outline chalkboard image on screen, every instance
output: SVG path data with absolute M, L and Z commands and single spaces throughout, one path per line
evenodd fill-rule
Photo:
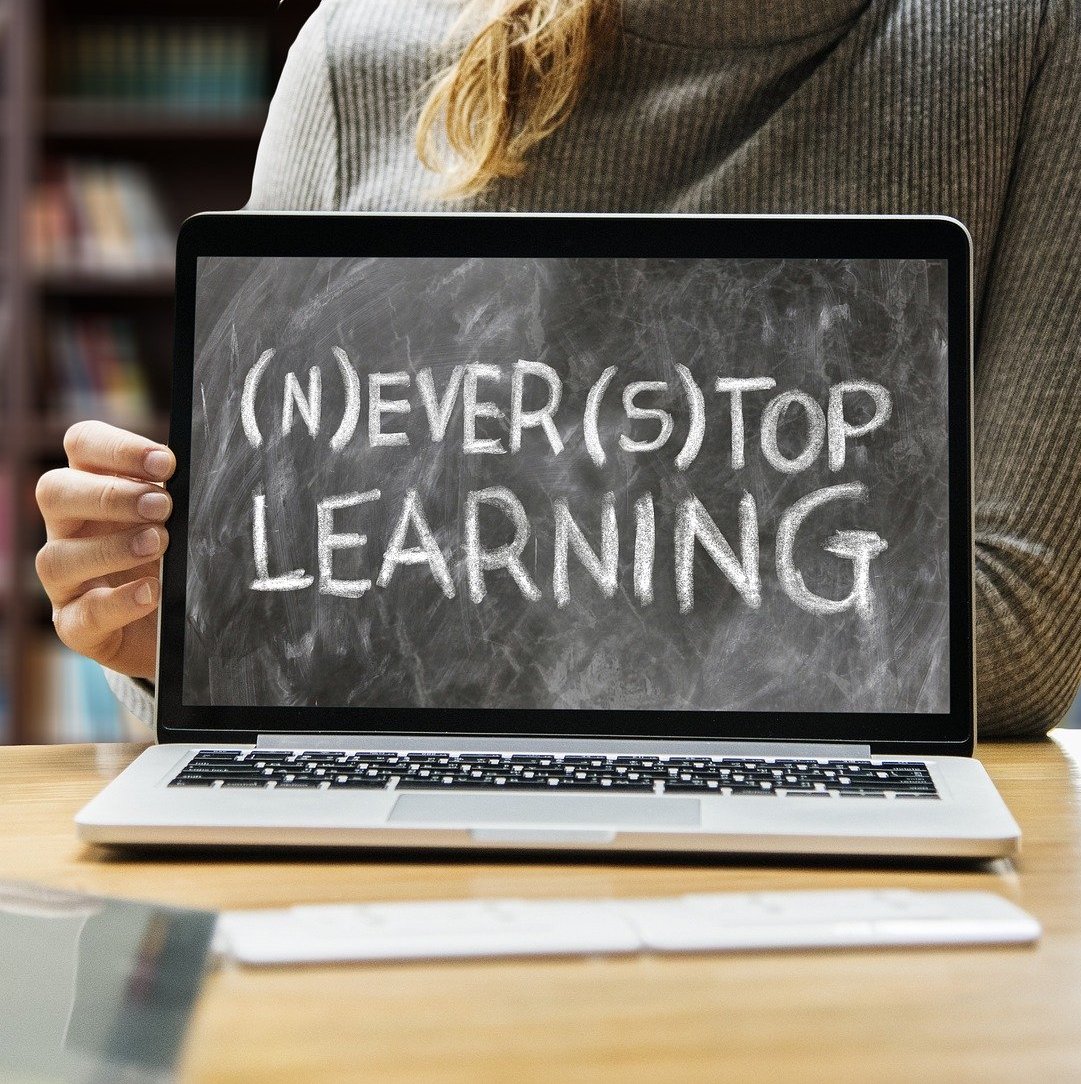
M 949 711 L 946 261 L 917 259 L 339 258 L 199 257 L 197 278 L 183 699 L 187 705 L 496 708 L 940 713 Z

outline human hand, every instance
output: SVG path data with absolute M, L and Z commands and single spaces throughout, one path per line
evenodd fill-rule
M 161 485 L 175 470 L 175 456 L 166 446 L 102 422 L 85 420 L 69 427 L 63 440 L 69 467 L 47 471 L 38 482 L 36 496 L 47 529 L 47 542 L 37 554 L 36 569 L 53 607 L 53 622 L 60 640 L 69 648 L 109 668 L 131 676 L 153 679 L 156 672 L 156 609 L 160 597 L 159 560 L 169 540 L 163 524 L 172 511 L 172 501 Z

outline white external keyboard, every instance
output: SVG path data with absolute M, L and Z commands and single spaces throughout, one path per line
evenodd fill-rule
M 249 965 L 483 957 L 763 950 L 916 945 L 1027 943 L 1037 941 L 1042 931 L 1036 920 L 1003 897 L 985 892 L 839 890 L 700 894 L 661 898 L 582 900 L 523 900 L 509 899 L 308 906 L 279 910 L 225 912 L 220 916 L 215 944 L 221 955 Z

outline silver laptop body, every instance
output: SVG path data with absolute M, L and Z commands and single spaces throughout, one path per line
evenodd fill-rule
M 437 215 L 199 215 L 184 226 L 178 248 L 172 445 L 179 458 L 161 607 L 156 746 L 147 749 L 76 816 L 80 838 L 104 844 L 328 846 L 987 857 L 1015 854 L 1020 832 L 974 753 L 970 462 L 971 243 L 963 224 L 942 216 Z

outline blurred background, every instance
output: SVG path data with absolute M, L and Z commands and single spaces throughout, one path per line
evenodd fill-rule
M 119 709 L 97 667 L 63 648 L 52 633 L 49 608 L 32 563 L 45 535 L 32 495 L 39 473 L 61 463 L 63 431 L 74 420 L 96 416 L 163 441 L 167 437 L 172 325 L 173 249 L 178 225 L 197 210 L 240 208 L 248 197 L 255 154 L 267 107 L 290 43 L 315 4 L 314 0 L 157 0 L 152 4 L 130 0 L 0 0 L 0 743 L 112 740 L 147 732 Z
M 130 0 L 0 0 L 0 743 L 108 740 L 147 734 L 117 706 L 98 667 L 63 648 L 52 633 L 49 607 L 34 570 L 34 555 L 45 539 L 32 494 L 38 475 L 61 462 L 63 431 L 77 418 L 100 417 L 160 440 L 166 440 L 172 327 L 173 249 L 177 228 L 186 216 L 201 210 L 238 208 L 246 202 L 259 134 L 287 49 L 316 0 L 159 0 L 152 4 Z M 1071 719 L 1081 726 L 1081 701 Z

